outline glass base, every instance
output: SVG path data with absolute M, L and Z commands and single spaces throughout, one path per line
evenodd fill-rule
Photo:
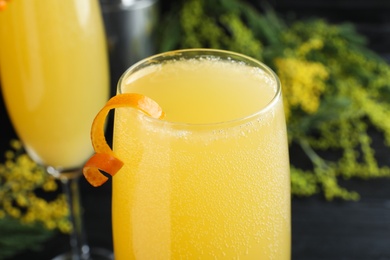
M 73 257 L 72 259 L 72 255 L 71 252 L 65 253 L 55 257 L 51 260 L 114 260 L 114 253 L 106 249 L 100 248 L 92 248 L 89 253 L 89 254 L 80 258 L 77 258 Z

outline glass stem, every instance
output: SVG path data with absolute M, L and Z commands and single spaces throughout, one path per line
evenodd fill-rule
M 67 199 L 69 207 L 70 213 L 70 220 L 73 226 L 70 236 L 70 242 L 71 248 L 72 260 L 81 260 L 89 258 L 89 247 L 86 241 L 85 230 L 84 232 L 83 224 L 80 199 L 79 182 L 79 175 L 66 178 L 60 178 L 63 187 L 63 191 Z

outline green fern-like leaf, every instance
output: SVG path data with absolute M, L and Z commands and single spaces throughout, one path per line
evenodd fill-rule
M 42 247 L 43 243 L 52 237 L 56 232 L 48 230 L 41 225 L 37 224 L 33 224 L 29 225 L 23 224 L 18 220 L 7 217 L 0 219 L 0 259 L 6 259 L 10 258 L 16 254 L 21 252 L 25 250 L 31 250 L 35 251 L 44 249 Z

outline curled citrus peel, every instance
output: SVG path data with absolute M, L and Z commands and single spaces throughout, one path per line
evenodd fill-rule
M 159 105 L 153 100 L 143 95 L 134 93 L 128 93 L 124 94 L 119 94 L 111 98 L 99 112 L 93 122 L 91 130 L 91 137 L 92 143 L 95 153 L 85 164 L 83 168 L 83 173 L 88 182 L 93 186 L 99 187 L 109 179 L 101 171 L 113 176 L 120 170 L 123 165 L 122 161 L 116 157 L 114 153 L 106 141 L 104 133 L 104 126 L 106 117 L 111 109 L 122 107 L 131 107 L 140 110 L 149 116 L 155 118 L 160 119 L 164 117 L 164 113 Z
M 5 10 L 7 6 L 8 2 L 12 1 L 10 0 L 0 0 L 0 11 Z

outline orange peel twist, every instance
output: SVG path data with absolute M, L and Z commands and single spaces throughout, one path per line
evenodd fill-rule
M 0 11 L 2 11 L 6 9 L 8 4 L 8 2 L 12 1 L 10 0 L 0 0 Z
M 159 105 L 153 100 L 143 95 L 134 93 L 127 93 L 123 94 L 119 94 L 111 98 L 99 112 L 94 119 L 91 130 L 91 140 L 95 153 L 85 164 L 83 168 L 83 174 L 88 182 L 93 186 L 96 187 L 100 186 L 109 179 L 100 171 L 106 172 L 109 176 L 113 176 L 120 170 L 123 165 L 122 161 L 116 157 L 114 153 L 106 141 L 104 133 L 104 126 L 106 118 L 110 110 L 121 107 L 131 107 L 140 110 L 149 116 L 154 118 L 161 119 L 164 117 L 164 113 Z

